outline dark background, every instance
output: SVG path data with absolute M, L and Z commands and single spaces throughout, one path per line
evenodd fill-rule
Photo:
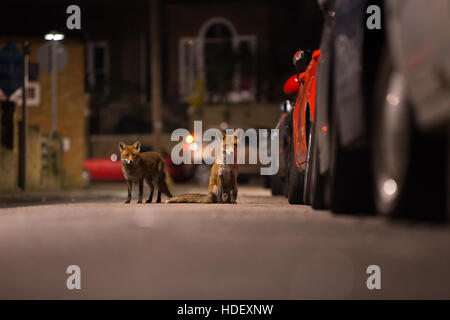
M 89 43 L 108 42 L 109 73 L 96 75 L 95 85 L 89 82 L 89 69 L 86 73 L 86 92 L 90 93 L 89 104 L 90 111 L 89 130 L 90 134 L 127 133 L 148 133 L 151 128 L 151 120 L 149 116 L 142 118 L 142 112 L 151 100 L 149 54 L 143 61 L 139 61 L 140 47 L 144 41 L 145 50 L 149 53 L 151 45 L 149 35 L 150 6 L 149 1 L 142 0 L 130 1 L 107 1 L 103 0 L 73 1 L 39 0 L 41 1 L 8 0 L 1 3 L 0 36 L 5 39 L 16 37 L 42 37 L 51 30 L 56 30 L 65 34 L 66 40 L 79 39 L 85 42 L 87 48 Z M 186 110 L 189 104 L 178 95 L 178 40 L 184 36 L 195 36 L 203 23 L 211 17 L 220 16 L 230 21 L 235 27 L 238 33 L 255 35 L 257 40 L 256 61 L 256 98 L 253 103 L 278 103 L 283 99 L 282 86 L 287 77 L 293 74 L 292 56 L 298 49 L 316 49 L 319 45 L 321 32 L 322 14 L 315 0 L 259 0 L 234 1 L 226 0 L 200 0 L 188 1 L 164 0 L 160 3 L 159 18 L 160 22 L 161 54 L 164 109 L 163 107 L 164 130 L 169 132 L 174 128 L 186 125 Z M 71 3 L 81 7 L 81 30 L 67 30 L 66 25 L 67 14 L 66 9 Z M 111 117 L 119 117 L 115 127 L 102 128 L 101 123 L 102 114 L 106 113 Z M 97 50 L 93 52 L 95 64 L 102 66 L 103 52 Z M 139 77 L 142 68 L 146 70 L 144 83 Z

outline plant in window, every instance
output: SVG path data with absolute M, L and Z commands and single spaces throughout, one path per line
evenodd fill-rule
M 204 82 L 203 78 L 200 77 L 196 79 L 195 84 L 195 90 L 190 94 L 188 98 L 189 104 L 191 109 L 195 114 L 200 115 L 202 114 L 202 108 L 206 94 L 206 91 Z

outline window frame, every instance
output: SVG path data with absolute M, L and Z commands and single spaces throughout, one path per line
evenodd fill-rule
M 253 61 L 255 73 L 250 94 L 252 102 L 256 100 L 257 74 L 257 36 L 253 34 L 247 35 L 240 35 L 234 25 L 227 19 L 223 17 L 213 17 L 204 22 L 196 37 L 180 37 L 178 43 L 178 60 L 179 72 L 178 81 L 179 79 L 178 88 L 179 100 L 183 102 L 187 102 L 192 89 L 198 76 L 204 79 L 206 76 L 204 50 L 205 52 L 205 37 L 210 27 L 216 24 L 223 24 L 228 27 L 231 33 L 231 38 L 233 50 L 237 50 L 241 42 L 246 41 L 250 43 L 250 47 L 253 53 L 254 61 Z M 195 54 L 190 64 L 194 66 L 194 70 L 195 78 L 186 81 L 187 64 L 185 60 L 186 54 L 186 44 L 191 41 L 194 43 L 195 48 L 194 49 Z M 232 82 L 232 89 L 229 94 L 239 92 L 239 70 L 235 70 Z

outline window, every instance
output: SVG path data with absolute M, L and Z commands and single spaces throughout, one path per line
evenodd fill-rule
M 198 63 L 197 53 L 197 48 L 198 44 L 195 38 L 181 38 L 179 45 L 179 64 L 180 68 L 179 79 L 179 96 L 184 100 L 188 99 L 189 94 L 195 90 L 195 85 L 196 81 L 200 78 L 200 73 Z
M 32 107 L 39 106 L 41 101 L 40 96 L 41 96 L 40 83 L 37 81 L 29 81 L 27 84 L 27 107 Z M 17 106 L 18 105 L 21 106 L 22 104 L 22 88 L 18 88 L 9 98 L 9 100 L 15 102 Z M 0 89 L 0 96 L 3 95 L 2 94 Z M 1 96 L 0 101 L 2 99 Z M 6 95 L 5 98 L 6 100 Z
M 214 23 L 207 30 L 203 42 L 203 58 L 205 83 L 208 94 L 208 103 L 224 101 L 228 93 L 232 91 L 233 87 L 233 79 L 236 68 L 236 62 L 237 58 L 233 46 L 233 38 L 230 30 L 224 23 Z
M 102 41 L 98 42 L 89 42 L 87 46 L 87 74 L 88 86 L 90 90 L 97 91 L 105 94 L 109 93 L 109 77 L 110 73 L 109 62 L 109 47 L 106 41 Z
M 207 91 L 206 103 L 230 102 L 235 103 L 255 100 L 256 86 L 256 35 L 239 35 L 233 25 L 227 20 L 218 16 L 209 20 L 202 26 L 196 38 L 181 38 L 179 42 L 179 64 L 180 68 L 179 83 L 179 92 L 181 100 L 185 100 L 197 89 L 199 78 L 204 82 L 204 86 Z

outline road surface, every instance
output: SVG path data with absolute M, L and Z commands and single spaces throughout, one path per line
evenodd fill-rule
M 345 299 L 450 298 L 450 227 L 415 223 L 395 222 L 381 217 L 334 215 L 327 211 L 315 211 L 306 206 L 290 206 L 283 197 L 271 197 L 268 190 L 256 187 L 241 187 L 237 205 L 147 204 L 124 204 L 125 186 L 120 185 L 120 192 L 115 199 L 49 204 L 31 204 L 0 209 L 0 298 L 115 299 Z M 70 265 L 78 265 L 81 271 L 81 290 L 68 290 L 66 268 Z M 381 272 L 381 290 L 368 290 L 366 283 L 369 276 L 366 272 L 369 265 L 379 265 Z

